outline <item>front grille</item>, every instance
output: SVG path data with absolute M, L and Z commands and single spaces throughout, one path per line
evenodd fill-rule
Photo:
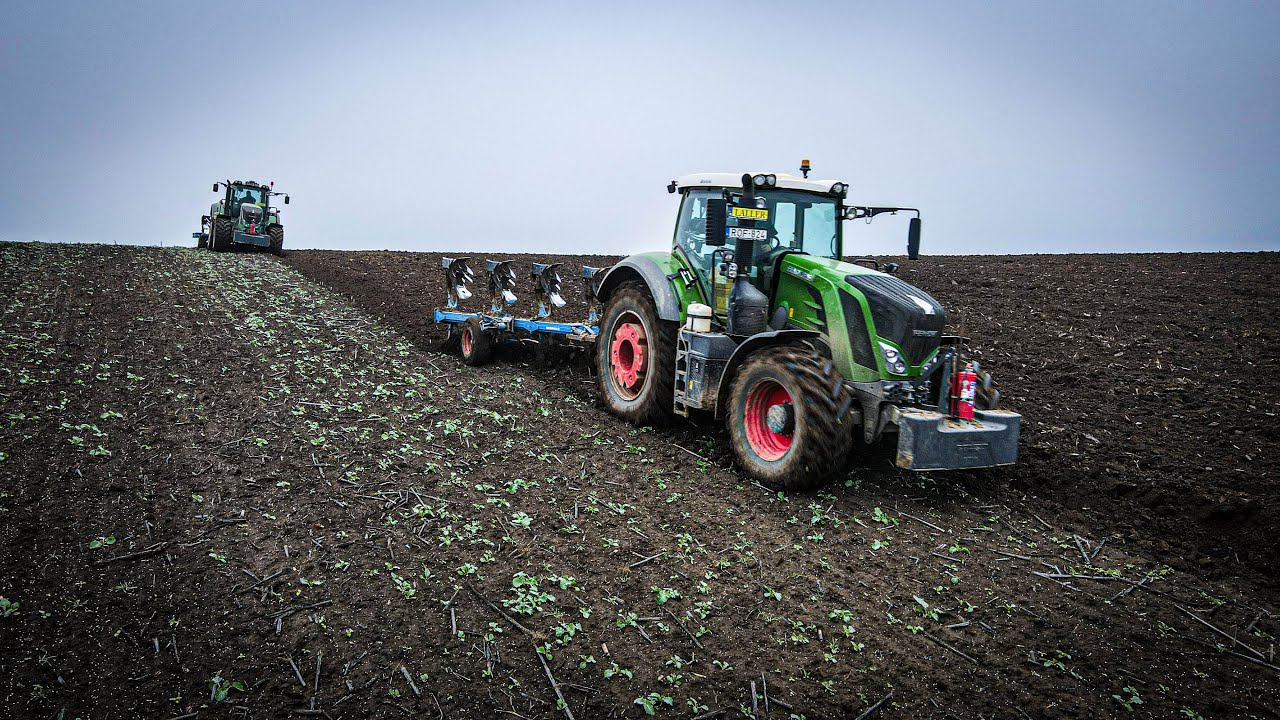
M 844 280 L 861 291 L 867 300 L 878 336 L 898 343 L 910 365 L 919 365 L 938 347 L 945 322 L 945 312 L 939 303 L 926 293 L 895 277 L 884 275 L 849 275 Z
M 840 290 L 839 295 L 854 362 L 857 364 L 874 370 L 878 367 L 873 351 L 868 331 L 863 320 L 863 313 L 861 303 L 846 291 Z

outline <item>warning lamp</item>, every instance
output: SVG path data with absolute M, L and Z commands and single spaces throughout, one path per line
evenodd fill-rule
M 800 167 L 803 177 L 807 178 L 808 174 L 811 170 L 810 161 L 807 159 L 802 159 Z

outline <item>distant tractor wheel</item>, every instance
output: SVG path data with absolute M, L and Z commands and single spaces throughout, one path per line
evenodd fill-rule
M 274 225 L 269 228 L 270 244 L 269 248 L 271 253 L 279 256 L 283 254 L 284 231 L 282 226 Z
M 483 330 L 478 319 L 472 318 L 462 325 L 460 332 L 460 345 L 462 357 L 466 364 L 476 366 L 486 364 L 492 356 L 492 338 L 489 333 Z
M 613 415 L 637 425 L 660 425 L 669 421 L 673 413 L 675 362 L 675 343 L 678 327 L 675 323 L 659 320 L 653 301 L 644 287 L 636 283 L 624 283 L 612 293 L 603 312 L 596 356 L 601 397 L 606 407 Z
M 224 217 L 218 217 L 214 219 L 213 231 L 209 243 L 210 249 L 216 252 L 224 252 L 231 250 L 233 231 L 233 226 L 230 218 Z
M 749 474 L 775 489 L 802 490 L 817 486 L 843 467 L 851 445 L 851 428 L 840 422 L 839 392 L 833 398 L 828 362 L 809 346 L 789 345 L 764 349 L 748 359 L 736 375 L 729 396 L 728 423 L 734 454 L 740 466 Z

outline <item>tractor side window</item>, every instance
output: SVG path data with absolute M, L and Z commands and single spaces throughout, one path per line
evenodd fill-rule
M 796 236 L 796 206 L 788 202 L 777 202 L 774 206 L 771 216 L 772 232 L 771 237 L 776 239 L 776 244 L 780 246 L 794 247 Z
M 682 202 L 676 233 L 676 242 L 684 251 L 690 262 L 695 265 L 701 276 L 705 277 L 711 265 L 712 254 L 717 248 L 706 243 L 705 224 L 707 200 L 717 195 L 717 192 L 696 190 L 687 192 Z
M 803 222 L 803 247 L 806 252 L 813 255 L 831 257 L 838 257 L 837 239 L 838 231 L 838 225 L 835 216 L 835 204 L 830 202 L 823 202 L 810 205 L 804 209 Z

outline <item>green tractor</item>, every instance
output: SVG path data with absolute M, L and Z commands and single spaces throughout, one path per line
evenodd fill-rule
M 1016 462 L 1021 416 L 996 409 L 1000 397 L 989 376 L 964 356 L 963 338 L 945 334 L 945 309 L 932 297 L 895 276 L 897 265 L 866 258 L 844 263 L 842 221 L 913 212 L 908 229 L 908 257 L 917 259 L 921 227 L 918 209 L 847 205 L 846 183 L 809 179 L 809 161 L 802 162 L 802 176 L 713 173 L 684 176 L 667 187 L 681 198 L 672 251 L 635 254 L 612 266 L 598 281 L 595 297 L 602 303 L 596 353 L 601 398 L 610 412 L 635 424 L 661 424 L 680 414 L 709 413 L 726 420 L 736 460 L 748 474 L 776 488 L 799 489 L 817 485 L 841 468 L 850 456 L 896 442 L 895 465 L 917 471 L 1003 466 Z
M 220 252 L 229 250 L 236 244 L 265 248 L 279 256 L 283 249 L 284 230 L 278 208 L 269 206 L 270 197 L 284 195 L 284 204 L 289 204 L 289 195 L 273 190 L 273 182 L 266 185 L 250 181 L 227 181 L 213 183 L 213 192 L 222 190 L 223 196 L 212 204 L 209 215 L 201 216 L 201 231 L 192 235 L 198 242 L 198 247 Z

